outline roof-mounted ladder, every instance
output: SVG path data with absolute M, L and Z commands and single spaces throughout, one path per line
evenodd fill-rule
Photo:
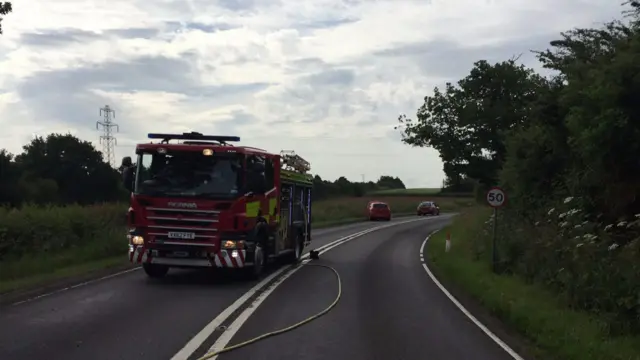
M 310 163 L 298 155 L 292 150 L 283 150 L 280 152 L 281 162 L 281 169 L 291 171 L 302 174 L 306 174 L 310 169 Z

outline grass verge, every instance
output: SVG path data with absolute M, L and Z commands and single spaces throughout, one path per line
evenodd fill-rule
M 473 207 L 455 218 L 452 224 L 433 236 L 428 242 L 426 256 L 431 269 L 436 275 L 475 299 L 510 328 L 516 331 L 532 344 L 531 354 L 540 359 L 585 360 L 640 360 L 640 337 L 608 337 L 604 331 L 604 321 L 594 314 L 571 310 L 559 300 L 558 295 L 537 284 L 527 284 L 518 276 L 496 275 L 492 272 L 488 263 L 475 259 L 472 250 L 476 236 L 482 229 L 482 224 L 490 215 L 490 209 Z M 446 254 L 444 243 L 447 231 L 451 233 L 452 243 L 451 251 Z

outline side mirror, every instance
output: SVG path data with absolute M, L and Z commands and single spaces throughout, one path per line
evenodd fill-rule
M 121 170 L 122 171 L 127 168 L 131 167 L 133 165 L 132 160 L 130 156 L 125 156 L 127 157 L 123 157 L 120 168 Z
M 123 158 L 119 170 L 121 171 L 123 178 L 123 185 L 129 192 L 133 192 L 135 173 L 131 157 L 127 156 Z
M 127 167 L 123 169 L 123 174 L 122 172 L 123 178 L 123 185 L 129 192 L 133 192 L 134 188 L 135 171 L 133 167 Z

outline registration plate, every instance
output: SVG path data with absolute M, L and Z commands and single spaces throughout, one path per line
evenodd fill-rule
M 181 232 L 169 232 L 168 235 L 169 238 L 174 239 L 188 239 L 190 240 L 195 239 L 196 234 L 195 233 Z
M 168 257 L 182 257 L 180 258 L 188 257 L 189 255 L 189 253 L 185 251 L 174 251 L 172 252 L 167 254 Z

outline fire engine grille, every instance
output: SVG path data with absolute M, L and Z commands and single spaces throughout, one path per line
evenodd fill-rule
M 203 242 L 208 242 L 216 237 L 219 211 L 212 210 L 179 209 L 171 208 L 146 207 L 146 218 L 148 222 L 149 233 L 158 241 Z M 194 238 L 169 237 L 170 233 L 194 234 Z

